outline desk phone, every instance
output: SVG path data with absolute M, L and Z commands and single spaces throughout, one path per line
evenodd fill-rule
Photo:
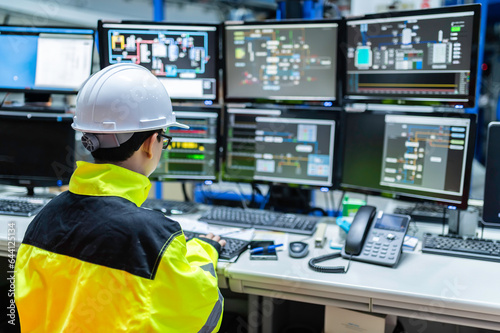
M 372 206 L 361 206 L 354 218 L 346 238 L 346 242 L 341 254 L 343 258 L 350 258 L 352 255 L 352 260 L 360 261 L 392 267 L 397 265 L 401 255 L 404 238 L 406 234 L 410 220 L 409 215 L 386 214 L 382 211 L 376 212 L 376 208 Z

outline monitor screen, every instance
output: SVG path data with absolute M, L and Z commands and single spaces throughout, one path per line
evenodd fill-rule
M 469 195 L 470 179 L 475 140 L 476 118 L 474 114 L 445 113 L 433 114 L 367 112 L 346 114 L 343 168 L 341 187 L 347 190 L 380 193 L 399 198 L 408 198 L 438 202 L 461 208 L 466 208 Z
M 285 184 L 294 184 L 318 187 L 332 187 L 334 183 L 334 161 L 338 116 L 336 112 L 317 112 L 310 110 L 306 116 L 301 112 L 293 112 L 275 109 L 259 109 L 227 108 L 226 115 L 227 122 L 226 126 L 225 167 L 224 178 L 228 180 Z
M 471 107 L 475 105 L 477 61 L 479 35 L 480 5 L 469 5 L 403 12 L 392 12 L 361 17 L 347 20 L 347 51 L 345 87 L 345 97 L 347 101 L 368 102 L 379 102 L 405 104 L 425 104 L 449 106 Z
M 482 219 L 483 224 L 487 225 L 500 226 L 500 145 L 499 147 L 500 139 L 500 122 L 497 121 L 489 123 L 488 128 L 486 155 L 486 169 L 485 176 L 484 201 Z
M 91 75 L 94 44 L 94 30 L 83 28 L 8 26 L 2 25 L 0 29 L 0 52 L 2 56 L 0 63 L 0 91 L 16 91 L 46 93 L 77 93 L 82 83 Z
M 167 90 L 172 100 L 177 101 L 203 100 L 216 102 L 219 70 L 218 62 L 219 48 L 219 25 L 213 24 L 185 24 L 131 21 L 112 22 L 98 21 L 98 31 L 101 68 L 120 62 L 131 62 L 144 66 L 158 77 Z
M 224 28 L 224 87 L 225 99 L 231 101 L 266 101 L 275 102 L 332 103 L 337 100 L 338 35 L 340 21 L 323 21 L 276 21 L 236 23 L 225 23 Z
M 57 115 L 41 113 L 33 114 L 18 112 L 0 111 L 0 161 L 0 184 L 21 186 L 31 188 L 38 186 L 60 186 L 68 183 L 74 170 L 75 140 L 75 131 L 71 128 L 72 114 Z
M 165 133 L 173 138 L 171 143 L 168 149 L 164 151 L 157 168 L 151 176 L 153 179 L 162 180 L 197 180 L 202 181 L 209 180 L 213 181 L 217 180 L 219 168 L 219 148 L 220 108 L 181 107 L 174 107 L 174 111 L 176 116 L 177 121 L 190 126 L 189 130 L 176 127 L 168 127 Z

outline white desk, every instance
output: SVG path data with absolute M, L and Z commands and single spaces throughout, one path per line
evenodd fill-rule
M 500 264 L 481 261 L 418 253 L 404 253 L 397 268 L 390 268 L 352 261 L 349 270 L 346 274 L 331 274 L 315 272 L 308 268 L 308 261 L 312 257 L 329 251 L 322 250 L 302 259 L 291 259 L 286 252 L 279 253 L 279 260 L 275 262 L 250 261 L 248 253 L 244 253 L 237 262 L 226 268 L 225 273 L 228 279 L 230 289 L 237 292 L 345 308 L 385 314 L 392 314 L 411 318 L 429 320 L 483 328 L 500 330 L 500 291 L 497 280 L 500 273 Z M 338 266 L 347 264 L 347 260 L 338 258 L 321 264 Z
M 279 261 L 250 261 L 248 252 L 243 253 L 236 263 L 221 263 L 217 268 L 221 287 L 227 287 L 234 292 L 278 298 L 385 314 L 393 314 L 411 318 L 429 320 L 483 328 L 500 330 L 500 289 L 497 284 L 500 273 L 500 264 L 482 261 L 427 254 L 423 254 L 417 249 L 415 253 L 404 253 L 397 268 L 390 268 L 353 261 L 347 274 L 331 274 L 314 272 L 307 267 L 309 259 L 332 251 L 326 246 L 322 249 L 314 249 L 311 239 L 309 256 L 302 259 L 289 258 L 286 245 L 279 253 Z M 18 246 L 31 219 L 2 215 L 0 219 L 0 255 L 7 255 L 7 242 L 8 222 L 16 222 L 16 238 Z M 347 265 L 347 260 L 338 258 L 323 265 Z M 290 241 L 305 238 L 299 235 L 289 235 Z M 335 226 L 330 226 L 328 231 L 330 234 Z M 433 226 L 439 233 L 441 226 Z M 425 231 L 425 227 L 419 227 L 420 231 Z

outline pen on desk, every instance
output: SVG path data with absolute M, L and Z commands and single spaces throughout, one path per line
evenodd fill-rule
M 268 253 L 273 253 L 276 251 L 271 252 L 269 251 L 274 250 L 278 247 L 283 246 L 283 244 L 277 244 L 275 245 L 270 245 L 266 247 L 259 247 L 255 248 L 250 251 L 251 254 L 256 254 L 263 253 L 264 251 Z

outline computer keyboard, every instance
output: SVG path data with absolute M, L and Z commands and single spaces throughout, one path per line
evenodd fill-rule
M 229 238 L 222 236 L 222 239 L 226 240 L 226 245 L 222 249 L 220 256 L 220 258 L 228 260 L 239 255 L 248 248 L 250 242 L 248 241 L 233 238 Z M 204 234 L 200 233 L 189 231 L 184 231 L 185 236 L 190 239 Z
M 436 254 L 482 260 L 500 262 L 500 241 L 485 239 L 473 238 L 451 235 L 438 235 L 429 233 L 425 233 L 422 245 L 422 252 L 427 253 Z
M 0 215 L 6 215 L 23 216 L 30 217 L 35 215 L 51 200 L 46 198 L 17 197 L 16 197 L 0 197 Z
M 62 106 L 49 106 L 29 105 L 4 105 L 0 107 L 0 110 L 5 111 L 13 111 L 34 112 L 55 113 L 66 113 L 67 109 L 66 107 Z
M 272 212 L 263 210 L 238 208 L 219 206 L 215 206 L 200 217 L 199 221 L 205 222 L 211 224 L 217 224 L 238 227 L 244 227 L 277 231 L 283 231 L 293 233 L 308 235 L 312 235 L 316 229 L 316 225 L 321 217 L 296 214 L 289 214 L 277 212 Z
M 443 223 L 443 212 L 445 220 L 449 219 L 448 218 L 448 214 L 444 207 L 439 205 L 433 204 L 418 204 L 420 205 L 409 207 L 395 207 L 394 214 L 410 215 L 414 221 L 420 222 Z
M 171 200 L 151 199 L 151 198 L 146 200 L 141 207 L 159 211 L 167 215 L 175 215 L 190 214 L 195 212 L 198 210 L 199 204 L 195 202 L 177 201 Z

